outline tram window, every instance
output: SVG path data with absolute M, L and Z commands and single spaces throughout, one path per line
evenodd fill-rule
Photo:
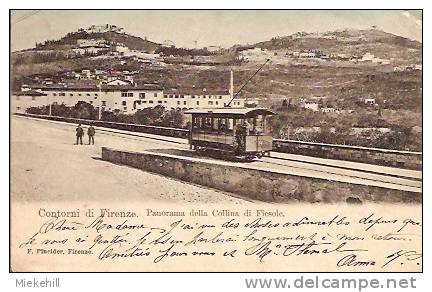
M 212 129 L 217 131 L 219 128 L 219 119 L 213 119 L 213 123 L 212 127 L 213 125 Z
M 265 124 L 264 117 L 261 115 L 259 115 L 255 120 L 254 128 L 255 132 L 255 133 L 260 134 L 265 132 L 264 129 L 264 122 Z
M 233 130 L 233 120 L 231 119 L 227 119 L 226 123 L 227 129 L 232 130 Z

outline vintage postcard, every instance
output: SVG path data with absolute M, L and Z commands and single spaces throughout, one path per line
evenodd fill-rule
M 10 272 L 396 272 L 423 272 L 423 239 L 422 188 L 423 184 L 422 121 L 423 69 L 422 10 L 10 10 Z

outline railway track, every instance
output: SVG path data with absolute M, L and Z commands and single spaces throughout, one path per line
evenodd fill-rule
M 293 173 L 306 174 L 321 177 L 328 177 L 329 180 L 351 180 L 355 182 L 369 183 L 372 185 L 383 184 L 393 188 L 403 187 L 411 191 L 418 192 L 422 192 L 422 176 L 421 171 L 403 170 L 377 166 L 371 170 L 371 165 L 351 162 L 346 163 L 342 166 L 337 165 L 337 161 L 322 159 L 316 160 L 319 162 L 309 161 L 316 158 L 298 156 L 294 159 L 281 156 L 290 156 L 287 154 L 278 153 L 279 157 L 263 157 L 261 160 L 252 162 L 237 162 L 236 164 L 245 166 L 258 167 L 262 169 L 266 169 L 278 171 L 288 170 Z M 98 127 L 97 132 L 98 135 L 111 136 L 119 138 L 137 141 L 141 141 L 150 140 L 154 143 L 166 146 L 167 143 L 171 144 L 173 148 L 183 150 L 189 148 L 187 139 L 167 137 L 144 133 Z M 42 122 L 55 124 L 61 127 L 65 126 L 73 130 L 77 126 L 71 123 L 24 117 L 20 117 Z M 208 158 L 200 156 L 199 159 L 208 159 Z
M 305 170 L 317 173 L 324 173 L 330 175 L 335 175 L 358 179 L 366 180 L 376 182 L 389 183 L 395 185 L 418 188 L 421 189 L 422 185 L 421 180 L 411 179 L 390 175 L 379 174 L 374 172 L 370 172 L 365 170 L 360 170 L 348 169 L 341 167 L 333 167 L 314 164 L 302 162 L 294 161 L 290 161 L 285 159 L 266 157 L 262 159 L 262 163 L 263 163 L 275 166 L 289 167 L 296 168 L 300 170 Z

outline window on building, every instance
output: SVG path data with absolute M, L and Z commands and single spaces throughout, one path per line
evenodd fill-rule
M 129 97 L 133 97 L 134 96 L 132 92 L 130 94 L 129 92 L 127 96 Z
M 65 93 L 59 93 L 59 96 L 65 96 Z
M 94 98 L 95 100 L 99 98 L 97 97 L 96 95 Z
M 218 105 L 218 101 L 216 101 L 215 104 Z
M 159 95 L 156 93 L 154 93 L 154 97 L 157 97 Z
M 124 109 L 122 110 L 127 111 L 127 107 L 126 106 L 122 108 Z
M 180 105 L 180 101 L 177 101 L 177 105 Z
M 175 95 L 175 98 L 179 98 L 179 95 Z
M 164 102 L 165 103 L 167 103 L 166 99 Z
M 70 96 L 73 97 L 73 95 L 74 94 L 70 93 Z
M 180 95 L 180 98 L 184 98 L 184 95 Z
M 83 94 L 79 93 L 78 96 L 81 96 Z
M 213 101 L 208 101 L 208 105 L 213 105 Z
M 86 96 L 90 96 L 89 92 L 88 94 L 87 92 Z
M 20 107 L 16 107 L 17 110 L 20 110 L 22 108 Z
M 195 97 L 195 95 L 193 95 L 190 97 L 194 99 Z
M 160 104 L 163 102 L 161 100 L 157 102 Z
M 199 101 L 197 101 L 197 105 L 199 105 Z
M 144 99 L 145 97 L 145 93 L 139 93 L 139 98 Z
M 186 101 L 182 102 L 184 103 L 185 106 L 187 102 Z
M 122 92 L 121 95 L 121 97 L 127 97 L 127 95 L 128 97 L 127 92 Z
M 168 98 L 168 94 L 167 96 L 165 93 L 164 98 Z
M 122 101 L 122 105 L 125 106 L 127 104 L 126 101 Z
M 153 104 L 153 100 L 150 100 L 149 103 L 152 104 Z
M 93 101 L 90 101 L 90 104 L 93 104 Z
M 34 96 L 32 96 L 32 101 L 35 101 L 36 99 L 36 97 Z
M 203 95 L 204 100 L 206 97 L 206 95 Z
M 102 106 L 106 106 L 106 101 L 101 101 Z
M 57 96 L 57 94 L 55 93 L 53 93 L 53 96 Z
M 222 96 L 219 96 L 219 99 L 222 99 Z
M 98 94 L 96 93 L 93 95 L 98 96 Z
M 169 95 L 169 98 L 173 98 L 173 95 Z

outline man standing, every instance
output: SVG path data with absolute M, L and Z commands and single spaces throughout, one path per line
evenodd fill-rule
M 82 138 L 84 134 L 84 130 L 82 128 L 80 123 L 76 129 L 76 145 L 78 145 L 79 141 L 82 146 L 83 142 L 82 144 Z
M 94 142 L 95 128 L 93 126 L 93 124 L 90 124 L 90 125 L 87 132 L 89 139 L 88 145 L 93 144 L 94 146 Z

